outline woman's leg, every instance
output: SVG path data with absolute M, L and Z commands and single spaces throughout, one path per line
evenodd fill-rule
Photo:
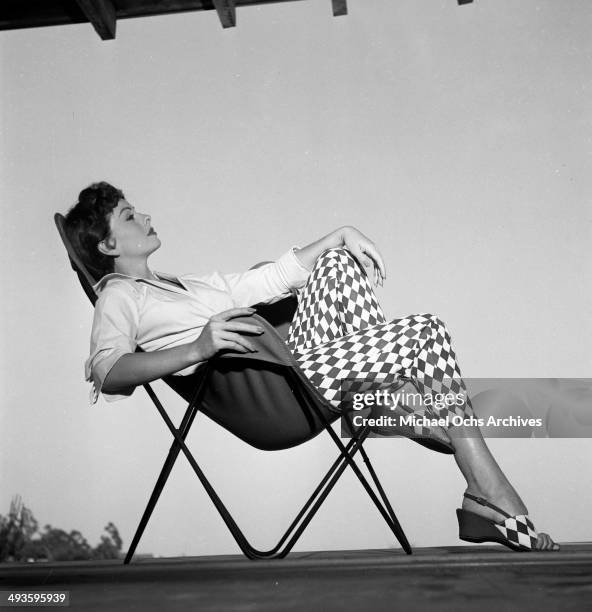
M 320 257 L 300 298 L 298 310 L 290 329 L 288 342 L 307 376 L 332 404 L 339 407 L 343 379 L 376 379 L 382 388 L 403 376 L 411 380 L 422 394 L 463 394 L 467 401 L 462 404 L 435 409 L 440 417 L 454 414 L 466 417 L 473 413 L 451 343 L 450 335 L 444 323 L 433 315 L 423 314 L 387 322 L 365 276 L 351 255 L 344 249 L 331 249 Z M 447 429 L 455 449 L 455 459 L 467 483 L 467 492 L 484 498 L 513 515 L 526 514 L 526 507 L 499 467 L 488 448 L 478 427 L 454 426 Z M 503 515 L 464 497 L 463 508 L 497 522 L 504 519 Z M 546 534 L 539 534 L 538 548 L 549 549 L 554 545 Z
M 329 249 L 319 257 L 306 286 L 299 296 L 299 305 L 288 334 L 288 344 L 298 359 L 301 367 L 314 385 L 335 408 L 339 410 L 343 391 L 352 392 L 352 386 L 357 385 L 356 390 L 397 387 L 403 366 L 398 358 L 405 353 L 406 332 L 414 325 L 420 330 L 424 328 L 421 322 L 408 318 L 386 324 L 384 315 L 365 273 L 346 249 Z M 422 436 L 431 436 L 451 443 L 443 428 L 415 425 L 414 432 Z M 425 414 L 421 407 L 415 413 L 419 416 Z M 395 344 L 399 337 L 400 345 Z
M 308 349 L 386 321 L 384 315 L 365 273 L 345 248 L 326 250 L 318 259 L 304 289 L 300 292 L 298 307 L 288 333 L 288 344 L 294 352 L 304 349 Z
M 478 426 L 466 426 L 462 425 L 449 428 L 448 432 L 455 450 L 454 458 L 467 483 L 466 492 L 489 501 L 513 516 L 520 515 L 527 515 L 528 511 L 524 503 L 499 466 L 485 442 Z M 505 516 L 490 508 L 463 496 L 462 508 L 499 523 L 505 520 Z M 545 533 L 539 532 L 536 548 L 540 550 L 559 550 L 559 546 Z

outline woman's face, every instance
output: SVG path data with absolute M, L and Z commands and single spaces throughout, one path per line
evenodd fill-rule
M 160 247 L 161 242 L 151 225 L 151 219 L 149 215 L 137 212 L 125 199 L 120 199 L 110 218 L 110 238 L 114 240 L 114 247 L 117 252 L 112 253 L 124 259 L 131 258 L 146 257 Z

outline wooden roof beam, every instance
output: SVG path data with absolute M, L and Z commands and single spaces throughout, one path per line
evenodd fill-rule
M 333 16 L 342 16 L 347 15 L 347 0 L 332 0 Z
M 116 27 L 116 17 L 115 8 L 111 0 L 75 0 L 85 16 L 93 26 L 96 31 L 102 40 L 110 40 L 115 39 Z
M 213 0 L 214 5 L 223 28 L 236 27 L 236 11 L 235 0 Z

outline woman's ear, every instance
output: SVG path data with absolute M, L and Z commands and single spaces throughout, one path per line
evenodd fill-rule
M 111 237 L 107 237 L 107 238 L 99 242 L 97 246 L 98 251 L 103 254 L 107 256 L 117 256 L 116 247 L 116 243 L 115 239 Z

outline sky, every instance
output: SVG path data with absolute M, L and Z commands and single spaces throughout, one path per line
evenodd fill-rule
M 378 295 L 389 318 L 422 312 L 436 313 L 448 326 L 465 377 L 590 377 L 591 296 L 590 277 L 592 112 L 591 108 L 592 8 L 587 0 L 479 0 L 460 8 L 453 0 L 350 0 L 348 17 L 332 18 L 330 2 L 290 2 L 238 9 L 236 28 L 223 30 L 214 11 L 119 21 L 116 41 L 102 42 L 89 24 L 0 32 L 0 184 L 3 297 L 1 301 L 0 514 L 6 514 L 12 497 L 19 493 L 41 523 L 80 531 L 95 545 L 105 525 L 113 520 L 128 545 L 170 444 L 168 431 L 141 388 L 127 401 L 89 405 L 83 365 L 88 353 L 92 310 L 69 267 L 51 217 L 75 204 L 78 192 L 93 181 L 106 180 L 121 188 L 137 209 L 148 213 L 164 244 L 150 262 L 154 269 L 176 273 L 244 270 L 259 261 L 277 258 L 292 245 L 304 245 L 342 225 L 354 225 L 376 242 L 387 264 L 387 282 Z M 203 417 L 189 436 L 190 446 L 247 533 L 261 547 L 272 544 L 335 455 L 327 435 L 289 451 L 265 453 L 251 449 Z M 537 527 L 560 541 L 588 541 L 592 491 L 583 476 L 592 470 L 592 445 L 590 439 L 490 439 L 491 451 L 524 500 Z M 368 449 L 413 546 L 458 545 L 455 511 L 465 486 L 453 460 L 403 439 L 371 439 Z M 178 461 L 138 550 L 157 555 L 225 554 L 238 551 L 184 460 Z M 394 547 L 395 543 L 354 477 L 345 477 L 300 541 L 299 550 Z M 183 402 L 157 382 L 176 419 L 182 415 Z

